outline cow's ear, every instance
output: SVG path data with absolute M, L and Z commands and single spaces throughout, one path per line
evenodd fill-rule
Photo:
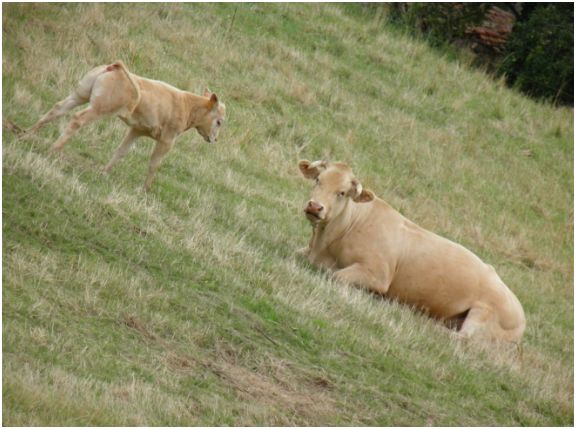
M 358 197 L 354 198 L 354 201 L 358 203 L 364 203 L 369 202 L 374 200 L 375 196 L 373 192 L 367 189 L 363 189 L 361 193 Z
M 372 201 L 375 197 L 372 191 L 363 188 L 359 181 L 353 178 L 352 183 L 351 192 L 353 201 L 360 203 L 368 202 Z
M 311 162 L 307 160 L 301 160 L 298 164 L 300 170 L 304 177 L 311 179 L 315 179 L 319 176 L 322 171 L 326 169 L 327 165 L 326 161 L 319 161 Z

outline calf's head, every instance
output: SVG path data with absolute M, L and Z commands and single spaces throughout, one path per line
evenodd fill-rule
M 224 122 L 226 110 L 225 104 L 220 102 L 215 94 L 210 92 L 208 89 L 205 89 L 204 96 L 207 100 L 206 105 L 207 110 L 203 117 L 198 122 L 196 128 L 200 135 L 204 138 L 206 142 L 213 143 L 217 141 L 219 131 Z
M 369 190 L 363 188 L 361 184 L 354 176 L 351 169 L 347 165 L 340 163 L 330 163 L 323 161 L 319 161 L 311 162 L 307 160 L 303 160 L 299 162 L 299 168 L 304 177 L 315 181 L 311 199 L 305 204 L 304 211 L 306 216 L 313 224 L 322 223 L 326 223 L 340 215 L 350 204 L 368 202 L 374 200 L 374 194 Z

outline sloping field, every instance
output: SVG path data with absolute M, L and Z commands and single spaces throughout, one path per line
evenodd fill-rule
M 355 6 L 328 4 L 83 4 L 3 4 L 3 118 L 26 128 L 70 91 L 82 74 L 95 65 L 122 59 L 133 72 L 199 93 L 207 85 L 227 104 L 228 118 L 217 145 L 206 145 L 194 131 L 182 136 L 161 167 L 151 193 L 141 192 L 153 141 L 143 139 L 107 178 L 99 173 L 126 132 L 125 125 L 113 117 L 80 131 L 58 158 L 47 151 L 67 121 L 51 124 L 26 141 L 3 129 L 3 307 L 3 425 L 573 425 L 573 111 L 536 103 L 392 30 L 373 17 L 355 13 Z M 298 159 L 335 159 L 351 164 L 364 185 L 419 224 L 467 246 L 494 267 L 524 305 L 528 322 L 522 353 L 501 347 L 456 341 L 447 330 L 409 309 L 337 283 L 293 255 L 309 238 L 310 228 L 300 210 L 310 193 L 310 184 L 298 175 Z

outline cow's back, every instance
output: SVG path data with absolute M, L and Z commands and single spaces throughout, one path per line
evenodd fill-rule
M 443 319 L 451 318 L 467 311 L 477 302 L 486 302 L 495 308 L 500 306 L 500 302 L 507 301 L 511 293 L 495 272 L 493 268 L 485 263 L 475 254 L 463 246 L 420 227 L 406 218 L 402 226 L 404 243 L 404 251 L 399 261 L 388 295 L 401 301 L 424 309 L 435 317 Z

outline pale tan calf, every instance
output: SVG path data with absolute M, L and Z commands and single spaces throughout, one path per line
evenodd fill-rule
M 27 133 L 34 132 L 47 123 L 65 114 L 75 107 L 88 103 L 89 107 L 76 113 L 61 136 L 53 145 L 53 150 L 61 150 L 68 140 L 82 127 L 102 117 L 115 114 L 129 126 L 130 130 L 103 171 L 109 172 L 117 161 L 127 154 L 136 138 L 147 135 L 157 141 L 152 154 L 144 189 L 149 190 L 157 170 L 164 156 L 169 152 L 178 136 L 191 128 L 195 128 L 206 141 L 214 143 L 225 117 L 225 105 L 219 101 L 216 95 L 206 90 L 203 97 L 176 88 L 163 82 L 143 78 L 129 72 L 121 60 L 109 65 L 97 66 L 82 78 L 74 91 L 65 99 L 55 104 Z
M 348 166 L 340 163 L 314 162 L 303 160 L 298 164 L 303 176 L 316 182 L 312 195 L 304 210 L 313 227 L 313 233 L 308 247 L 300 251 L 315 265 L 333 271 L 337 280 L 367 289 L 421 309 L 433 317 L 448 323 L 463 319 L 459 332 L 462 337 L 476 336 L 519 343 L 525 328 L 525 316 L 520 302 L 499 277 L 491 266 L 484 263 L 474 254 L 462 246 L 422 228 L 407 219 L 370 191 L 363 188 Z

